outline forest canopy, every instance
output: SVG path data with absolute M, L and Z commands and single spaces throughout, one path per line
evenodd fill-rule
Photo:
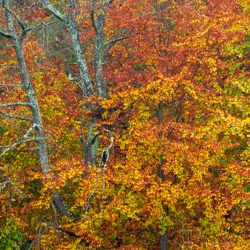
M 161 249 L 250 249 L 250 80 L 250 0 L 53 0 L 0 0 L 0 249 Z

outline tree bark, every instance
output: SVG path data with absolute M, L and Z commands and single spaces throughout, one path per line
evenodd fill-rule
M 16 32 L 12 21 L 11 14 L 6 9 L 5 11 L 6 21 L 9 32 L 9 37 L 7 37 L 14 47 L 18 64 L 18 68 L 21 75 L 22 83 L 22 87 L 25 91 L 32 114 L 32 120 L 35 125 L 35 132 L 36 136 L 37 150 L 39 158 L 41 170 L 43 174 L 47 175 L 48 171 L 49 165 L 44 129 L 43 125 L 40 111 L 39 107 L 34 90 L 31 83 L 24 55 L 22 45 L 23 40 L 22 39 L 24 35 L 25 31 L 24 29 L 19 39 Z M 8 3 L 9 2 L 5 1 L 5 5 L 8 10 Z
M 167 250 L 168 248 L 168 240 L 167 231 L 167 227 L 165 227 L 165 231 L 164 231 L 163 235 L 160 236 L 160 249 L 163 250 Z M 157 107 L 157 111 L 158 123 L 160 126 L 163 122 L 163 101 L 160 101 Z M 158 166 L 158 176 L 161 180 L 162 183 L 165 179 L 164 171 L 162 169 L 164 162 L 162 154 L 160 157 L 160 163 Z M 167 212 L 168 211 L 166 205 L 162 204 L 163 209 L 166 214 L 168 215 Z M 160 131 L 158 135 L 160 140 L 161 140 L 162 136 L 162 131 L 161 133 Z
M 78 26 L 77 22 L 73 16 L 69 14 L 65 16 L 55 9 L 53 5 L 47 0 L 40 0 L 43 5 L 56 17 L 66 26 L 70 34 L 73 45 L 75 51 L 80 72 L 80 80 L 85 90 L 86 97 L 92 98 L 94 94 L 93 81 L 91 80 L 86 59 L 85 57 L 79 37 Z M 94 14 L 95 8 L 94 1 L 92 1 L 92 5 L 91 16 L 92 24 L 95 30 L 95 38 L 94 61 L 94 67 L 96 87 L 97 96 L 104 98 L 106 97 L 106 86 L 102 69 L 103 47 L 103 40 L 104 26 L 106 15 L 106 4 L 100 7 L 102 11 L 96 16 L 97 22 L 95 22 Z M 97 152 L 99 145 L 99 138 L 94 134 L 93 130 L 95 126 L 96 118 L 92 117 L 88 124 L 88 133 L 87 142 L 84 151 L 85 164 L 89 164 L 93 166 L 96 161 Z M 95 106 L 89 102 L 87 104 L 87 109 L 92 112 L 95 110 Z

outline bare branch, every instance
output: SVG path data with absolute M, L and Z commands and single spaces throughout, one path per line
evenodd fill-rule
M 59 11 L 55 9 L 53 5 L 47 0 L 38 0 L 39 2 L 43 4 L 44 7 L 54 14 L 56 18 L 57 18 L 61 21 L 63 21 L 65 17 L 64 15 L 59 12 Z
M 4 107 L 15 106 L 24 106 L 31 107 L 33 106 L 29 103 L 8 103 L 6 104 L 0 104 L 0 107 Z
M 52 24 L 57 23 L 60 21 L 58 20 L 56 21 L 54 21 L 47 24 L 48 23 L 43 22 L 40 24 L 39 25 L 30 27 L 25 30 L 27 32 L 28 32 L 34 29 L 35 30 L 36 29 L 37 30 L 43 27 L 44 26 L 48 26 Z
M 108 46 L 103 54 L 103 62 L 107 56 L 109 51 L 113 45 L 116 45 L 114 44 L 118 41 L 124 40 L 124 39 L 132 37 L 133 36 L 127 36 L 123 37 L 117 37 L 117 38 L 103 44 L 103 47 L 108 45 Z M 126 30 L 121 33 L 124 34 L 128 31 Z
M 45 228 L 41 234 L 42 228 L 42 221 L 38 222 L 40 223 L 40 229 L 39 227 L 38 237 L 31 245 L 28 250 L 31 250 L 35 243 L 37 242 L 38 250 L 40 250 L 39 244 L 40 238 L 46 231 L 48 229 L 49 225 L 47 224 Z
M 109 157 L 109 151 L 113 145 L 113 136 L 111 131 L 107 130 L 106 130 L 101 133 L 108 132 L 110 135 L 111 142 L 109 146 L 106 150 L 103 150 L 102 153 L 100 163 L 103 167 L 103 187 L 102 185 L 103 191 L 102 198 L 101 213 L 103 210 L 103 202 L 105 194 L 105 171 L 106 165 L 108 161 Z
M 36 141 L 39 139 L 35 138 L 30 138 L 32 139 L 23 140 L 25 141 L 20 141 L 21 139 L 16 143 L 11 146 L 8 146 L 8 149 L 5 150 L 0 156 L 0 157 L 2 156 L 16 146 L 21 145 L 19 144 L 24 143 L 32 141 Z M 35 151 L 38 149 L 33 149 L 33 150 L 31 149 L 29 150 L 23 150 L 23 152 L 28 151 Z M 2 146 L 1 148 L 3 148 Z
M 66 233 L 71 236 L 74 237 L 83 237 L 77 235 L 73 232 L 55 225 L 51 223 L 47 222 L 47 221 L 42 219 L 39 223 L 40 223 L 40 226 L 37 239 L 32 243 L 28 250 L 31 250 L 35 243 L 37 243 L 37 246 L 39 250 L 40 248 L 40 239 L 41 237 L 46 231 L 49 227 L 52 227 L 58 230 L 59 231 Z M 42 232 L 42 222 L 46 223 L 46 226 L 44 230 Z M 83 239 L 82 241 L 84 242 L 87 247 L 89 244 L 86 240 Z
M 25 150 L 18 150 L 15 152 L 33 152 L 39 150 L 37 149 L 29 149 Z M 36 139 L 33 139 L 34 142 Z M 29 141 L 27 140 L 28 141 L 23 141 L 25 142 Z
M 7 87 L 23 87 L 23 85 L 19 85 L 9 84 L 0 84 L 0 86 Z
M 12 68 L 17 69 L 19 68 L 9 65 L 5 64 L 1 64 L 0 62 L 0 66 Z
M 102 212 L 103 204 L 103 200 L 105 193 L 105 168 L 109 158 L 109 151 L 113 145 L 113 137 L 112 132 L 108 130 L 101 131 L 103 132 L 98 133 L 93 137 L 92 142 L 93 143 L 98 136 L 106 132 L 107 132 L 110 134 L 111 142 L 108 148 L 102 151 L 101 159 L 100 160 L 98 173 L 96 179 L 96 181 L 94 189 L 88 198 L 87 205 L 87 209 L 86 207 L 84 214 L 82 209 L 82 214 L 86 215 L 86 214 L 91 207 L 90 203 L 91 199 L 94 195 L 95 192 L 97 188 L 99 175 L 100 173 L 101 167 L 103 171 L 103 186 L 102 184 L 103 189 L 102 200 L 102 205 L 101 210 Z
M 52 200 L 51 203 L 51 204 L 54 212 L 56 225 L 59 227 L 60 227 L 58 216 L 58 214 L 55 206 Z
M 32 138 L 33 139 L 24 140 L 27 138 L 28 138 L 29 135 L 34 128 L 37 127 L 37 124 L 33 124 L 33 126 L 28 130 L 26 134 L 22 137 L 15 143 L 8 148 L 9 149 L 4 150 L 0 156 L 0 158 L 6 153 L 15 147 L 21 144 L 22 143 L 29 142 L 27 141 L 37 140 Z
M 0 32 L 0 36 L 10 39 L 14 38 L 15 37 L 10 34 L 2 31 L 0 31 Z
M 112 0 L 106 0 L 106 2 L 104 6 L 106 7 L 107 5 L 112 3 L 114 1 Z
M 4 174 L 8 180 L 9 181 L 3 182 L 5 183 L 0 183 L 0 190 L 4 188 L 5 187 L 7 183 L 11 183 L 20 195 L 21 194 L 22 194 L 21 190 L 17 188 L 17 187 L 9 177 L 7 173 L 6 172 L 3 167 L 0 167 L 0 170 L 2 170 Z
M 99 32 L 96 25 L 94 18 L 94 14 L 95 4 L 95 0 L 92 0 L 92 7 L 90 15 L 92 23 L 93 26 L 96 34 L 100 33 Z
M 22 120 L 31 121 L 31 122 L 34 121 L 30 118 L 20 117 L 19 116 L 11 115 L 7 113 L 0 110 L 0 114 L 1 113 L 11 118 Z
M 86 208 L 84 213 L 83 213 L 83 209 L 82 208 L 82 213 L 85 215 L 86 215 L 86 214 L 89 210 L 91 207 L 90 203 L 91 199 L 94 195 L 97 188 L 98 182 L 98 180 L 100 172 L 101 169 L 99 167 L 98 172 L 96 178 L 96 180 L 94 188 L 92 192 L 88 198 L 87 204 L 87 208 Z
M 152 233 L 156 239 L 160 240 L 160 239 L 150 225 L 149 224 L 149 228 Z M 143 223 L 145 223 L 145 219 L 144 221 L 141 216 L 136 213 L 136 214 L 140 219 Z
M 111 63 L 119 59 L 120 58 L 122 57 L 118 57 L 114 59 L 113 60 L 102 63 L 101 64 L 101 65 L 105 65 L 109 63 Z M 105 58 L 106 57 L 103 57 L 103 61 Z
M 132 37 L 133 36 L 124 36 L 126 37 L 121 37 L 117 38 L 103 44 L 105 45 L 102 46 L 106 46 L 110 44 L 114 45 L 117 41 L 118 41 Z
M 15 13 L 10 10 L 8 6 L 5 5 L 5 0 L 3 0 L 2 5 L 5 9 L 7 11 L 13 16 L 14 16 L 14 17 L 17 21 L 21 27 L 23 31 L 25 30 L 25 26 L 24 25 L 21 21 L 16 15 Z
M 70 72 L 69 76 L 68 76 L 70 81 L 74 84 L 81 90 L 82 94 L 84 94 L 84 90 L 83 89 L 77 82 L 77 81 L 80 82 L 80 80 L 75 78 L 71 75 L 71 74 Z

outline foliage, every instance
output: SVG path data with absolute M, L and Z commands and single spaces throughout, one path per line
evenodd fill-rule
M 60 19 L 56 19 L 41 3 L 47 2 L 40 0 L 40 4 L 29 2 L 25 5 L 9 3 L 11 10 L 30 26 L 37 26 L 26 35 L 22 45 L 28 70 L 39 106 L 45 132 L 50 167 L 47 175 L 41 171 L 37 151 L 37 140 L 19 144 L 0 158 L 0 170 L 3 174 L 0 178 L 1 219 L 0 244 L 17 250 L 20 243 L 33 242 L 34 249 L 38 239 L 41 249 L 249 249 L 250 208 L 249 204 L 250 122 L 249 94 L 250 89 L 249 38 L 249 0 L 141 1 L 137 0 L 97 1 L 76 1 L 76 10 L 69 4 L 73 1 L 50 1 L 62 14 L 76 21 L 89 76 L 93 84 L 94 95 L 89 96 L 81 81 L 82 73 L 72 33 Z M 4 106 L 5 103 L 28 103 L 27 93 L 21 88 L 6 86 L 13 84 L 23 84 L 15 52 L 8 39 L 1 40 L 0 83 L 0 110 L 13 116 L 33 118 L 31 110 L 24 106 Z M 26 120 L 14 119 L 0 112 L 0 154 L 23 137 L 27 132 L 32 122 Z M 96 160 L 91 163 L 86 147 L 97 136 L 99 140 Z M 100 20 L 106 14 L 100 60 L 96 41 L 101 37 Z M 70 212 L 64 214 L 54 206 L 59 199 L 65 201 Z M 98 83 L 101 71 L 105 76 L 106 94 L 101 95 Z M 2 23 L 0 31 L 7 31 L 3 8 L 0 19 Z M 8 219 L 10 215 L 25 223 L 14 228 L 14 222 Z M 50 26 L 38 26 L 42 22 L 51 22 Z M 99 59 L 101 65 L 96 71 L 96 63 Z M 15 21 L 17 32 L 22 30 Z M 32 130 L 29 138 L 36 135 Z
M 20 243 L 22 242 L 22 238 L 23 238 L 22 234 L 18 231 L 19 229 L 15 221 L 13 220 L 8 220 L 3 228 L 0 228 L 0 245 L 1 249 L 12 250 L 16 250 L 20 249 Z

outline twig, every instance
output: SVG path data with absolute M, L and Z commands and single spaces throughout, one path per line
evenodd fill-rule
M 120 37 L 112 40 L 103 44 L 103 46 L 108 46 L 106 45 L 112 44 L 112 45 L 116 43 L 118 41 L 128 38 L 133 37 L 131 36 L 127 36 L 123 37 Z
M 20 195 L 21 194 L 22 194 L 21 190 L 17 188 L 17 187 L 9 177 L 7 173 L 6 172 L 3 167 L 0 167 L 0 168 L 4 173 L 6 177 L 6 178 L 9 180 L 3 183 L 0 183 L 0 190 L 4 188 L 5 188 L 5 187 L 7 183 L 11 183 Z
M 160 241 L 160 239 L 150 225 L 149 224 L 149 228 L 152 233 L 154 236 L 154 237 Z M 144 223 L 146 222 L 140 217 L 142 216 L 139 216 L 136 212 L 136 216 Z
M 84 213 L 85 215 L 90 208 L 91 208 L 90 203 L 90 201 L 95 192 L 97 188 L 98 182 L 98 178 L 100 173 L 101 167 L 103 171 L 103 182 L 102 186 L 103 190 L 102 199 L 101 211 L 102 213 L 103 205 L 103 200 L 105 193 L 105 171 L 106 165 L 108 161 L 109 157 L 109 151 L 113 145 L 113 137 L 112 132 L 108 130 L 101 131 L 103 132 L 98 133 L 93 137 L 92 142 L 94 142 L 96 138 L 100 135 L 105 132 L 107 132 L 109 133 L 111 138 L 110 137 L 111 142 L 108 148 L 102 151 L 101 160 L 100 158 L 99 166 L 98 175 L 97 173 L 96 181 L 94 189 L 88 198 L 88 202 L 87 207 Z
M 7 149 L 4 151 L 3 152 L 0 156 L 0 158 L 6 153 L 15 147 L 21 144 L 22 143 L 24 143 L 28 141 L 35 140 L 37 139 L 29 139 L 24 141 L 24 139 L 26 139 L 32 130 L 36 127 L 37 127 L 37 124 L 34 124 L 27 132 L 24 136 L 20 138 L 17 142 L 12 145 Z
M 49 227 L 52 227 L 58 230 L 59 231 L 61 231 L 68 234 L 69 235 L 75 237 L 83 237 L 77 235 L 73 232 L 55 225 L 51 223 L 47 222 L 47 221 L 42 219 L 39 223 L 40 223 L 40 226 L 37 239 L 32 243 L 28 250 L 31 250 L 33 246 L 34 246 L 36 242 L 37 244 L 37 246 L 38 250 L 40 250 L 40 239 L 41 237 L 46 231 Z M 46 223 L 47 224 L 44 230 L 42 232 L 42 222 Z M 85 240 L 82 241 L 84 242 L 86 246 L 87 245 L 90 244 Z

